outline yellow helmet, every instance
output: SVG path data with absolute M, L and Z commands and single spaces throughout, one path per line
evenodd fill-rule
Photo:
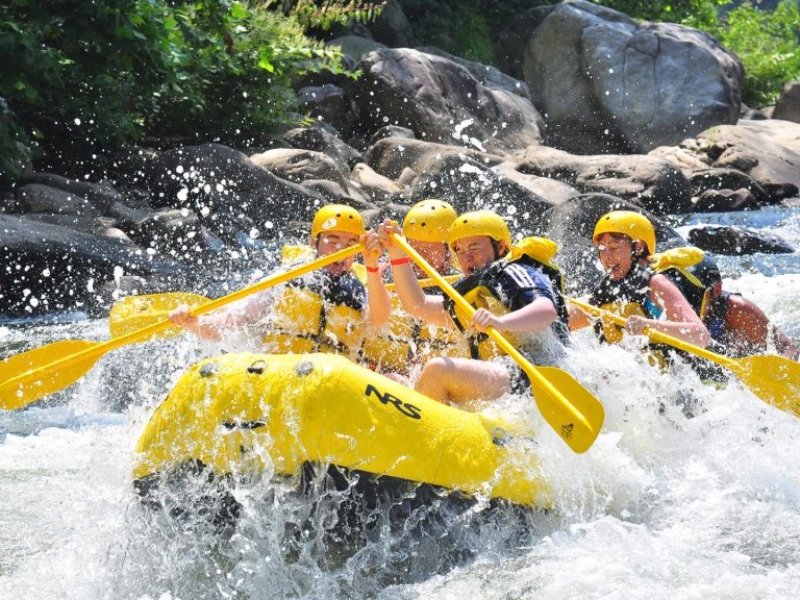
M 598 220 L 593 233 L 593 242 L 597 245 L 599 237 L 605 233 L 612 233 L 623 234 L 634 240 L 642 241 L 647 247 L 648 253 L 655 253 L 656 247 L 656 239 L 654 227 L 648 218 L 638 212 L 621 210 L 607 213 Z
M 365 231 L 364 220 L 357 210 L 349 206 L 338 204 L 331 204 L 323 207 L 318 210 L 314 217 L 311 228 L 311 238 L 316 239 L 319 234 L 330 231 L 343 232 L 361 236 Z
M 511 244 L 511 238 L 509 229 L 503 218 L 491 211 L 483 210 L 461 214 L 452 224 L 448 232 L 448 245 L 452 248 L 455 242 L 463 238 L 475 236 L 487 236 L 498 242 L 503 241 L 510 250 Z
M 403 222 L 403 233 L 406 238 L 426 242 L 435 242 L 446 243 L 448 238 L 448 230 L 457 216 L 455 209 L 448 203 L 437 199 L 428 199 L 417 203 L 409 210 Z

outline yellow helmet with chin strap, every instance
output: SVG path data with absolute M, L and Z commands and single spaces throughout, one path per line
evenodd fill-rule
M 452 224 L 448 232 L 447 242 L 452 250 L 456 241 L 467 237 L 480 236 L 488 236 L 497 242 L 504 241 L 507 249 L 511 249 L 511 238 L 509 229 L 503 218 L 488 209 L 461 214 Z
M 656 239 L 654 227 L 650 220 L 642 214 L 632 211 L 619 210 L 610 212 L 602 216 L 596 224 L 592 238 L 595 245 L 598 245 L 598 238 L 605 233 L 613 233 L 626 235 L 635 241 L 642 241 L 647 247 L 648 255 L 656 252 Z
M 403 222 L 403 233 L 406 238 L 417 241 L 446 243 L 448 239 L 448 232 L 451 225 L 456 219 L 457 215 L 456 211 L 449 203 L 436 199 L 428 199 L 417 203 L 408 211 Z
M 322 233 L 331 231 L 349 233 L 360 236 L 365 233 L 365 227 L 363 218 L 357 210 L 349 206 L 340 204 L 333 204 L 324 206 L 317 211 L 312 222 L 311 231 L 311 238 L 315 239 Z

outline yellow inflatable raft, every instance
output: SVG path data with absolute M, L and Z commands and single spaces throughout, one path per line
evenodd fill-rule
M 134 476 L 137 483 L 167 475 L 187 464 L 201 464 L 218 476 L 269 473 L 294 476 L 305 463 L 329 464 L 377 475 L 430 484 L 471 494 L 478 493 L 528 506 L 549 506 L 549 489 L 542 479 L 533 441 L 515 437 L 508 426 L 499 420 L 440 404 L 388 378 L 333 354 L 273 355 L 238 353 L 207 359 L 191 367 L 152 416 L 138 442 Z

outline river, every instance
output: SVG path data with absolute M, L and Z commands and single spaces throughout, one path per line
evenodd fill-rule
M 286 482 L 252 481 L 236 492 L 243 511 L 236 527 L 221 534 L 197 523 L 179 523 L 142 507 L 131 485 L 135 443 L 149 416 L 186 366 L 216 350 L 184 337 L 123 348 L 106 355 L 84 379 L 43 406 L 17 412 L 0 412 L 0 599 L 122 599 L 183 600 L 213 598 L 481 598 L 702 600 L 793 599 L 800 595 L 800 420 L 766 405 L 737 383 L 720 390 L 704 383 L 686 366 L 665 374 L 647 366 L 640 354 L 622 347 L 598 347 L 590 335 L 580 334 L 568 359 L 569 371 L 604 402 L 607 421 L 596 443 L 585 455 L 575 455 L 543 423 L 530 397 L 506 397 L 494 409 L 523 418 L 539 429 L 542 468 L 554 491 L 553 511 L 520 511 L 482 501 L 466 505 L 437 494 L 396 523 L 374 508 L 376 532 L 357 548 L 321 537 L 314 527 L 335 514 L 324 508 L 311 513 L 308 500 L 295 496 Z M 753 298 L 796 341 L 800 341 L 800 269 L 798 255 L 719 257 L 727 288 Z M 73 323 L 0 328 L 0 349 L 5 356 L 59 339 L 106 339 L 107 320 L 86 320 Z M 733 223 L 775 233 L 800 248 L 800 208 L 771 208 L 759 212 L 700 215 L 679 224 L 682 231 L 694 223 Z

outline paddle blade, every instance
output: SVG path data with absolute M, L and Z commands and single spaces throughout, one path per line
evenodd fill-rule
M 538 366 L 533 370 L 525 369 L 531 384 L 532 393 L 539 409 L 544 418 L 575 453 L 583 453 L 591 447 L 601 430 L 604 420 L 604 407 L 598 399 L 566 371 L 554 367 Z
M 209 298 L 197 294 L 181 292 L 171 292 L 167 293 L 142 295 L 125 297 L 113 305 L 109 314 L 109 329 L 113 339 L 167 319 L 169 313 L 181 306 L 186 305 L 192 308 L 211 302 Z M 162 337 L 170 337 L 180 334 L 182 330 L 178 327 L 169 327 L 158 333 Z
M 65 388 L 74 383 L 90 369 L 98 359 L 99 355 L 91 355 L 66 362 L 54 368 L 47 368 L 53 363 L 95 347 L 101 343 L 84 340 L 64 340 L 12 356 L 0 361 L 0 409 L 15 410 L 30 404 L 43 397 Z
M 796 362 L 784 357 L 775 355 L 756 355 L 732 360 L 737 365 L 732 370 L 749 389 L 759 398 L 781 410 L 788 411 L 796 416 L 800 416 L 800 363 Z

